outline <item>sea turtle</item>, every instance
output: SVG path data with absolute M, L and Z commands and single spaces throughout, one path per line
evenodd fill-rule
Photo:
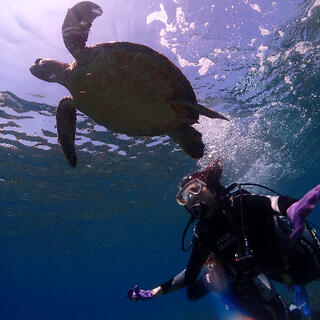
M 45 58 L 37 59 L 30 69 L 32 75 L 49 82 L 58 82 L 69 90 L 72 96 L 63 98 L 60 102 L 56 112 L 58 138 L 67 159 L 71 166 L 75 167 L 77 163 L 74 144 L 76 125 L 76 108 L 87 115 L 97 123 L 108 128 L 113 131 L 133 136 L 154 136 L 166 134 L 181 146 L 184 151 L 192 157 L 197 159 L 203 156 L 204 145 L 201 138 L 201 133 L 194 129 L 191 125 L 197 122 L 200 114 L 213 118 L 227 119 L 222 115 L 197 103 L 195 94 L 190 83 L 179 69 L 166 57 L 146 46 L 134 43 L 124 42 L 114 42 L 97 44 L 86 48 L 86 43 L 93 20 L 102 14 L 101 6 L 89 1 L 84 1 L 77 4 L 68 10 L 62 28 L 63 39 L 66 47 L 76 60 L 68 64 Z

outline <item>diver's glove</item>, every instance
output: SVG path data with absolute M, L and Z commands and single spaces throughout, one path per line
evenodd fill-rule
M 294 228 L 294 232 L 290 235 L 290 239 L 295 239 L 302 234 L 304 227 L 304 222 L 306 218 L 311 212 L 315 207 L 320 198 L 320 184 L 305 194 L 303 198 L 293 204 L 288 208 L 287 215 L 293 224 Z
M 141 290 L 139 286 L 137 285 L 133 288 L 135 289 L 130 288 L 128 291 L 128 298 L 134 302 L 138 301 L 139 300 L 148 300 L 153 298 L 153 294 L 152 294 L 151 290 Z

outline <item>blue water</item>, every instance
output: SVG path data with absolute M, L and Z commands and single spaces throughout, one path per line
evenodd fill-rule
M 213 295 L 196 302 L 189 302 L 184 290 L 144 303 L 130 303 L 126 297 L 127 288 L 139 284 L 144 288 L 153 288 L 177 273 L 185 266 L 189 256 L 180 250 L 181 235 L 188 218 L 185 211 L 176 205 L 175 196 L 180 181 L 187 174 L 207 165 L 212 159 L 220 158 L 224 164 L 224 185 L 235 181 L 263 183 L 283 193 L 298 197 L 320 182 L 319 42 L 320 14 L 313 1 L 208 1 L 129 1 L 125 10 L 138 19 L 127 20 L 127 29 L 119 29 L 120 22 L 115 25 L 117 40 L 128 40 L 146 44 L 165 54 L 181 68 L 195 88 L 199 101 L 226 113 L 230 119 L 228 123 L 202 119 L 197 127 L 202 133 L 207 149 L 206 155 L 198 163 L 186 156 L 168 137 L 134 138 L 117 134 L 98 126 L 85 116 L 79 113 L 77 124 L 77 151 L 80 165 L 74 170 L 68 166 L 57 143 L 55 123 L 55 106 L 46 104 L 37 98 L 40 86 L 34 89 L 32 97 L 23 94 L 21 87 L 13 88 L 6 82 L 1 82 L 0 105 L 0 253 L 0 318 L 5 320 L 26 319 L 40 320 L 75 319 L 160 319 L 207 320 L 218 319 L 220 305 Z M 316 313 L 319 309 L 315 283 L 311 288 L 311 302 Z M 120 9 L 113 1 L 100 1 L 106 12 L 109 5 L 116 10 L 121 22 Z M 153 12 L 165 12 L 168 20 L 152 20 Z M 315 223 L 320 223 L 320 212 L 317 208 L 309 219 Z M 207 70 L 199 60 L 207 57 L 212 63 Z M 58 85 L 48 83 L 48 91 L 54 90 Z M 290 300 L 292 296 L 280 287 L 281 292 Z M 61 96 L 53 93 L 56 105 Z M 99 32 L 104 34 L 100 23 Z M 17 83 L 21 80 L 16 73 Z M 56 55 L 52 48 L 52 58 Z

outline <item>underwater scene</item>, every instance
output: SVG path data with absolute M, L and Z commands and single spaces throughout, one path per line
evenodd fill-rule
M 128 289 L 138 284 L 144 289 L 151 289 L 168 280 L 186 267 L 190 254 L 181 250 L 182 235 L 189 218 L 187 211 L 177 204 L 175 198 L 183 178 L 191 173 L 204 168 L 217 158 L 223 163 L 222 185 L 227 186 L 234 182 L 261 184 L 298 199 L 320 182 L 320 0 L 95 0 L 103 10 L 92 24 L 86 46 L 98 43 L 124 41 L 145 45 L 162 54 L 178 67 L 191 84 L 199 104 L 226 116 L 229 120 L 211 119 L 202 115 L 193 127 L 201 133 L 205 149 L 204 155 L 197 160 L 190 157 L 181 144 L 165 133 L 133 135 L 120 132 L 98 123 L 86 112 L 77 110 L 75 141 L 77 164 L 75 168 L 69 165 L 58 141 L 56 116 L 59 100 L 71 94 L 61 83 L 41 81 L 28 70 L 38 58 L 53 58 L 66 64 L 73 63 L 72 45 L 66 48 L 61 30 L 67 10 L 80 1 L 74 0 L 40 1 L 34 0 L 1 0 L 0 25 L 1 60 L 0 75 L 0 250 L 0 318 L 4 320 L 28 319 L 37 320 L 98 320 L 102 319 L 121 320 L 129 319 L 178 320 L 244 319 L 226 312 L 224 304 L 214 292 L 196 301 L 189 301 L 185 289 L 161 296 L 154 300 L 131 302 L 127 296 Z M 320 319 L 319 281 L 306 285 L 309 295 L 312 319 Z M 288 303 L 293 302 L 293 292 L 283 285 L 275 283 L 276 288 Z M 307 219 L 315 225 L 320 224 L 319 205 Z M 265 190 L 251 186 L 249 191 L 266 194 Z M 186 236 L 186 243 L 193 236 L 191 227 Z

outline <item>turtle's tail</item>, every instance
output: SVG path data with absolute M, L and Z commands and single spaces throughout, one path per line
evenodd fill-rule
M 199 114 L 206 116 L 210 118 L 218 118 L 229 121 L 227 120 L 230 120 L 221 114 L 215 111 L 203 106 L 199 104 L 194 104 L 196 107 Z

